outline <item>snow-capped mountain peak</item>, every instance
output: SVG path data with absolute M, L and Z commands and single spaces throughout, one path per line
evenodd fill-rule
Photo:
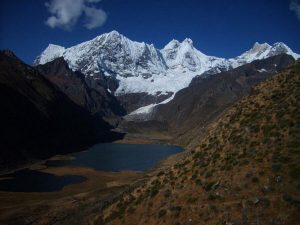
M 173 49 L 178 47 L 179 44 L 180 46 L 180 42 L 177 40 L 174 39 L 170 41 L 163 49 L 167 50 L 168 49 Z
M 150 76 L 153 74 L 158 74 L 163 73 L 166 69 L 165 63 L 159 51 L 152 45 L 132 41 L 116 31 L 112 31 L 101 35 L 91 40 L 69 48 L 65 49 L 62 55 L 69 64 L 70 68 L 74 70 L 78 70 L 87 75 L 94 75 L 99 73 L 103 73 L 107 76 L 121 76 L 125 77 L 136 76 Z M 42 64 L 52 60 L 52 57 L 48 57 L 42 52 L 42 59 L 38 58 L 37 63 Z
M 257 60 L 284 53 L 292 55 L 296 60 L 300 56 L 293 52 L 288 46 L 281 42 L 270 45 L 266 43 L 261 44 L 257 42 L 247 51 L 235 58 L 229 59 L 220 58 L 213 56 L 209 56 L 196 49 L 193 42 L 190 38 L 186 38 L 181 42 L 174 39 L 167 44 L 163 49 L 159 50 L 152 44 L 133 41 L 116 31 L 111 32 L 100 35 L 93 39 L 74 46 L 69 48 L 50 44 L 33 63 L 36 64 L 44 64 L 57 58 L 62 56 L 67 62 L 72 70 L 79 70 L 87 76 L 92 76 L 101 74 L 112 78 L 116 80 L 119 86 L 115 92 L 118 95 L 129 93 L 137 93 L 144 92 L 152 95 L 161 94 L 172 92 L 174 93 L 183 88 L 188 86 L 193 77 L 204 73 L 211 74 L 226 70 Z
M 262 52 L 271 47 L 268 43 L 263 43 L 261 44 L 257 42 L 255 42 L 253 46 L 249 51 L 249 53 L 257 53 Z
M 124 36 L 118 32 L 119 31 L 113 30 L 111 32 L 107 33 L 106 34 L 110 36 Z
M 261 59 L 266 57 L 269 51 L 272 46 L 271 46 L 267 43 L 259 44 L 257 41 L 253 46 L 252 48 L 245 52 L 241 55 L 236 58 L 239 60 L 243 60 L 248 63 L 256 59 Z
M 292 56 L 296 59 L 300 58 L 300 55 L 296 53 L 293 52 L 287 45 L 282 42 L 277 42 L 275 43 L 274 43 L 270 50 L 270 51 L 269 55 L 271 56 L 280 54 L 284 53 L 288 54 Z
M 191 46 L 192 48 L 193 46 L 193 41 L 189 38 L 185 38 L 183 42 L 182 43 L 182 44 L 186 44 Z
M 52 44 L 49 44 L 45 50 L 44 50 L 40 56 L 38 56 L 34 62 L 34 65 L 40 64 L 44 64 L 57 58 L 62 56 L 65 50 L 65 48 L 61 46 Z
M 235 58 L 229 59 L 230 63 L 233 68 L 237 67 L 246 63 L 249 63 L 255 60 L 264 59 L 273 56 L 285 53 L 290 55 L 297 59 L 300 57 L 299 54 L 295 53 L 285 44 L 281 42 L 274 43 L 273 45 L 269 45 L 268 43 L 264 43 L 260 44 L 261 43 L 256 42 L 251 49 L 250 49 L 239 56 Z
M 177 70 L 177 71 L 186 72 L 190 71 L 191 72 L 196 72 L 201 73 L 209 69 L 210 65 L 210 59 L 209 57 L 198 50 L 193 46 L 193 41 L 189 38 L 184 39 L 181 43 L 177 40 L 173 40 L 166 45 L 161 51 L 162 54 L 169 68 Z

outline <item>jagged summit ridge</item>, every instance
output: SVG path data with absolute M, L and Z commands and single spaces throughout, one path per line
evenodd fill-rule
M 193 45 L 193 41 L 187 37 L 185 40 L 180 43 L 179 41 L 173 40 L 166 45 L 161 51 L 164 58 L 169 69 L 173 69 L 178 71 L 187 72 L 196 72 L 200 74 L 215 67 L 220 67 L 228 69 L 229 65 L 224 58 L 220 58 L 212 56 L 208 56 L 196 49 Z
M 267 44 L 269 43 L 265 43 L 259 44 L 261 43 L 256 42 L 251 49 L 245 52 L 239 56 L 235 58 L 231 59 L 228 60 L 231 61 L 232 66 L 235 67 L 242 65 L 246 63 L 249 63 L 255 60 L 264 59 L 273 56 L 285 53 L 292 56 L 297 60 L 300 56 L 299 54 L 293 52 L 287 45 L 282 42 L 277 42 L 272 45 Z
M 44 64 L 62 56 L 66 49 L 64 47 L 57 45 L 51 44 L 50 43 L 44 51 L 43 51 L 41 55 L 37 57 L 34 61 L 34 64 Z
M 40 64 L 44 64 L 57 58 L 62 56 L 67 62 L 72 70 L 78 70 L 87 75 L 93 76 L 99 74 L 115 78 L 119 84 L 115 94 L 120 95 L 128 93 L 137 93 L 144 92 L 153 95 L 171 92 L 175 93 L 181 89 L 188 86 L 193 77 L 205 73 L 216 73 L 234 68 L 257 59 L 261 59 L 284 53 L 289 54 L 298 59 L 299 55 L 295 53 L 287 46 L 281 42 L 270 45 L 266 43 L 261 44 L 255 43 L 253 47 L 236 58 L 227 59 L 206 55 L 195 48 L 191 39 L 187 38 L 181 42 L 177 40 L 172 40 L 161 50 L 157 49 L 153 44 L 149 44 L 133 41 L 116 31 L 102 34 L 93 39 L 68 48 L 56 45 L 50 44 L 34 62 L 35 65 Z

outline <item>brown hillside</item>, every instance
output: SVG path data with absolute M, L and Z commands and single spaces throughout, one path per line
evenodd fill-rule
M 168 169 L 161 171 L 142 185 L 125 194 L 117 201 L 106 208 L 95 224 L 155 224 L 188 225 L 199 224 L 251 224 L 294 225 L 299 224 L 300 217 L 300 81 L 300 60 L 292 66 L 270 79 L 260 84 L 255 88 L 250 96 L 244 98 L 220 117 L 216 123 L 211 125 L 206 136 L 198 147 L 186 153 L 185 157 Z

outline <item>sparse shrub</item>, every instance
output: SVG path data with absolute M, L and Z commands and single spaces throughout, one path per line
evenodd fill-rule
M 220 154 L 217 152 L 215 152 L 212 157 L 213 157 L 213 160 L 216 160 L 220 158 Z
M 269 207 L 270 205 L 270 200 L 266 197 L 262 197 L 260 200 L 261 204 L 266 207 Z
M 181 225 L 181 223 L 180 222 L 176 222 L 172 225 Z
M 192 204 L 196 202 L 198 199 L 195 197 L 189 197 L 187 201 L 187 202 Z
M 135 212 L 135 208 L 131 206 L 127 209 L 127 211 L 130 215 L 131 214 Z
M 217 199 L 217 196 L 215 194 L 211 193 L 208 195 L 208 200 L 213 200 Z
M 281 167 L 281 164 L 278 162 L 273 162 L 272 165 L 272 170 L 273 172 L 277 172 L 280 171 Z
M 300 166 L 296 166 L 294 165 L 290 167 L 289 174 L 293 179 L 297 179 L 300 180 Z
M 172 213 L 175 217 L 178 217 L 180 214 L 181 210 L 181 206 L 173 206 L 175 207 L 171 207 L 170 209 Z
M 254 183 L 258 183 L 259 182 L 259 178 L 255 176 L 253 177 L 252 177 L 251 181 Z
M 193 180 L 195 180 L 196 179 L 198 175 L 197 174 L 193 174 L 191 178 Z
M 195 182 L 196 184 L 200 186 L 201 184 L 202 186 L 202 183 L 200 179 L 196 179 Z
M 167 198 L 169 198 L 170 197 L 172 193 L 171 190 L 167 189 L 164 193 L 164 197 Z
M 225 168 L 226 171 L 228 171 L 232 169 L 233 168 L 232 165 L 226 165 Z
M 162 171 L 160 171 L 157 175 L 158 177 L 163 175 L 166 174 Z
M 150 191 L 150 197 L 153 197 L 157 195 L 159 191 L 159 189 L 157 188 L 152 188 Z
M 204 186 L 205 191 L 210 191 L 212 187 L 215 183 L 215 181 L 210 181 L 212 182 L 207 182 Z
M 211 177 L 213 173 L 211 171 L 207 171 L 205 175 L 205 178 Z
M 144 199 L 143 195 L 141 195 L 135 200 L 135 204 L 138 205 L 144 200 Z
M 115 210 L 111 212 L 111 213 L 106 220 L 106 222 L 114 220 L 118 218 L 120 219 L 121 218 L 125 215 L 124 214 L 126 208 L 123 207 L 118 210 Z
M 166 215 L 167 211 L 163 209 L 161 209 L 158 214 L 159 219 L 160 218 Z

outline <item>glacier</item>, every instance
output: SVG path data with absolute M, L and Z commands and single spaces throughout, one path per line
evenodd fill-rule
M 260 44 L 256 42 L 251 49 L 234 58 L 227 59 L 213 56 L 206 55 L 195 48 L 191 39 L 187 38 L 181 42 L 177 40 L 172 40 L 162 49 L 158 49 L 152 44 L 133 41 L 116 31 L 112 31 L 101 35 L 93 39 L 68 48 L 51 44 L 35 59 L 34 65 L 47 63 L 59 57 L 63 57 L 67 62 L 72 70 L 81 72 L 87 76 L 103 75 L 109 77 L 113 77 L 118 83 L 118 87 L 113 94 L 117 95 L 121 95 L 129 93 L 146 93 L 150 95 L 163 95 L 171 92 L 174 94 L 180 90 L 188 86 L 191 81 L 195 76 L 203 74 L 213 74 L 231 69 L 253 61 L 284 53 L 288 54 L 298 59 L 300 55 L 292 51 L 288 46 L 281 42 L 270 45 L 266 43 Z

